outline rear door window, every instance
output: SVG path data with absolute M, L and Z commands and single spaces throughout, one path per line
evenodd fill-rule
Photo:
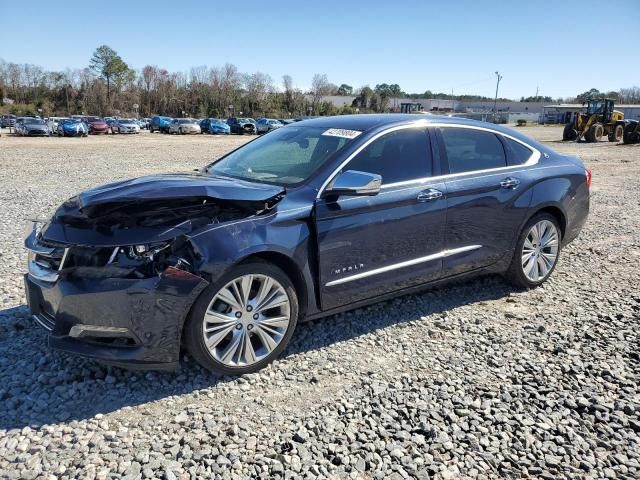
M 444 146 L 448 161 L 450 173 L 463 173 L 503 167 L 507 166 L 506 154 L 502 142 L 495 134 L 486 131 L 464 128 L 447 127 L 441 129 Z
M 428 134 L 425 128 L 411 128 L 389 133 L 375 140 L 353 158 L 346 168 L 348 170 L 356 170 L 381 175 L 383 184 L 387 184 L 427 177 L 432 175 L 432 159 Z

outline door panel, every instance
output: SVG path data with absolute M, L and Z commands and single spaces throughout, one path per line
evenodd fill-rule
M 333 308 L 439 278 L 442 268 L 442 253 L 446 202 L 445 183 L 428 181 L 434 171 L 433 153 L 428 131 L 423 127 L 393 129 L 371 140 L 343 169 L 360 171 L 381 175 L 383 187 L 376 196 L 347 196 L 320 198 L 316 204 L 316 222 L 319 250 L 320 293 L 323 309 Z
M 446 182 L 448 194 L 445 245 L 448 250 L 471 246 L 480 247 L 459 255 L 453 255 L 446 258 L 443 267 L 445 275 L 451 275 L 474 269 L 491 265 L 510 253 L 515 235 L 527 211 L 531 196 L 531 190 L 526 190 L 522 184 L 527 178 L 518 172 L 505 173 L 486 175 L 471 175 Z M 521 183 L 515 188 L 503 188 L 500 183 L 509 177 L 519 179 Z
M 531 179 L 525 168 L 508 168 L 506 162 L 506 152 L 500 136 L 487 131 L 468 130 L 469 134 L 465 139 L 465 129 L 457 128 L 442 129 L 437 136 L 438 142 L 445 148 L 441 148 L 451 174 L 456 176 L 446 178 L 447 198 L 447 214 L 445 232 L 445 249 L 450 250 L 469 248 L 465 253 L 447 256 L 443 264 L 443 275 L 448 276 L 491 265 L 510 254 L 515 235 L 526 214 L 531 196 L 530 188 Z M 449 139 L 443 138 L 442 132 L 450 135 Z M 477 164 L 478 170 L 473 170 Z
M 316 216 L 319 251 L 320 292 L 323 309 L 328 309 L 440 278 L 443 258 L 436 256 L 442 252 L 446 202 L 445 183 L 437 183 L 383 189 L 376 197 L 342 197 L 338 199 L 319 199 L 316 204 Z M 443 196 L 429 200 L 418 200 L 418 196 L 429 188 L 443 192 Z

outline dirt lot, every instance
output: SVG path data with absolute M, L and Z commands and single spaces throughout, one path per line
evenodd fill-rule
M 44 333 L 32 324 L 24 305 L 22 279 L 26 261 L 22 245 L 27 217 L 49 215 L 58 204 L 88 186 L 149 173 L 195 169 L 246 141 L 250 137 L 172 136 L 153 134 L 80 138 L 0 138 L 0 421 L 0 478 L 394 478 L 640 478 L 640 367 L 638 326 L 640 318 L 640 146 L 562 143 L 559 127 L 531 127 L 519 129 L 562 152 L 579 155 L 593 171 L 591 215 L 582 235 L 563 252 L 557 270 L 547 285 L 532 291 L 514 291 L 495 276 L 406 297 L 301 326 L 284 358 L 259 373 L 241 378 L 216 378 L 187 359 L 179 373 L 129 372 L 51 351 L 44 343 Z

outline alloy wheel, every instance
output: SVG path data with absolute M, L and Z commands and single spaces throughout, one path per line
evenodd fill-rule
M 267 356 L 279 345 L 286 333 L 291 321 L 291 307 L 289 298 L 283 286 L 272 277 L 260 274 L 248 274 L 235 278 L 218 291 L 209 304 L 203 319 L 202 330 L 205 346 L 214 359 L 227 366 L 234 367 L 249 366 L 258 362 Z
M 521 263 L 524 274 L 529 281 L 536 282 L 540 282 L 547 277 L 555 265 L 558 257 L 559 235 L 556 227 L 550 220 L 542 220 L 533 225 L 525 238 L 522 250 L 521 259 Z

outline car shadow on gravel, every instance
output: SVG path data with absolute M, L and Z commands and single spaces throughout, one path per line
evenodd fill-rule
M 46 344 L 44 332 L 32 322 L 26 305 L 17 307 L 0 310 L 0 430 L 54 424 L 92 418 L 99 414 L 105 414 L 127 407 L 139 406 L 171 396 L 178 396 L 229 382 L 243 382 L 235 378 L 217 376 L 209 373 L 188 358 L 178 372 L 155 372 L 133 371 L 107 366 L 91 360 L 51 350 Z M 405 296 L 349 312 L 301 324 L 284 356 L 284 362 L 297 360 L 287 358 L 362 336 L 380 329 L 429 317 L 423 320 L 427 322 L 439 319 L 439 314 L 460 306 L 506 297 L 514 290 L 495 275 Z

